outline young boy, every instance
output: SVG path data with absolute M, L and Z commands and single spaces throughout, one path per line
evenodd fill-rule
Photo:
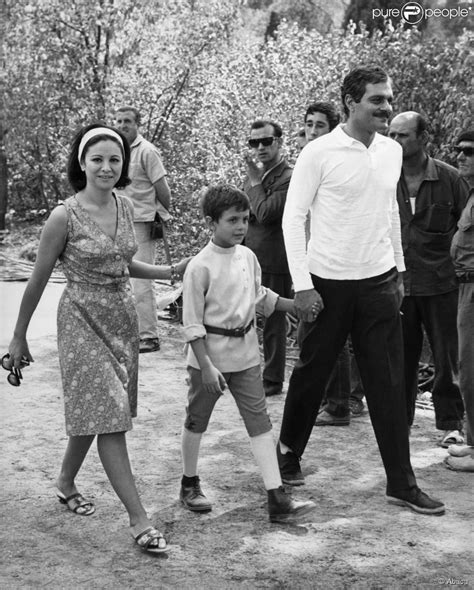
M 182 441 L 183 475 L 179 500 L 191 511 L 210 511 L 212 506 L 201 490 L 197 467 L 200 443 L 203 434 L 206 430 L 215 404 L 227 387 L 233 395 L 248 432 L 254 457 L 260 469 L 268 495 L 268 509 L 271 522 L 288 522 L 314 509 L 314 502 L 294 502 L 285 492 L 282 485 L 260 371 L 260 357 L 255 322 L 256 305 L 267 317 L 275 310 L 288 311 L 293 310 L 293 301 L 279 296 L 261 285 L 261 270 L 253 252 L 241 244 L 247 232 L 250 206 L 247 195 L 231 185 L 223 184 L 208 188 L 200 204 L 207 224 L 212 231 L 212 240 L 191 260 L 185 273 L 183 287 L 183 321 L 185 338 L 188 344 L 187 360 L 190 383 Z

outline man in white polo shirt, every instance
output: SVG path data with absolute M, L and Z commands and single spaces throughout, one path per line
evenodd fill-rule
M 157 212 L 165 223 L 170 217 L 168 211 L 170 206 L 171 194 L 166 178 L 166 171 L 163 165 L 157 148 L 138 133 L 140 122 L 140 112 L 134 107 L 124 106 L 116 110 L 115 117 L 115 125 L 125 136 L 130 144 L 131 152 L 129 175 L 132 181 L 131 185 L 122 190 L 132 201 L 134 206 L 134 227 L 138 243 L 138 249 L 135 259 L 152 264 L 155 262 L 156 241 L 151 237 L 152 223 Z M 132 283 L 139 320 L 140 338 L 140 353 L 153 352 L 160 349 L 156 300 L 153 288 L 153 282 L 145 279 L 132 279 Z
M 400 222 L 396 192 L 402 161 L 402 150 L 397 143 L 381 134 L 387 131 L 393 97 L 390 78 L 379 66 L 362 66 L 354 69 L 344 79 L 341 92 L 347 123 L 336 127 L 332 132 L 310 142 L 302 151 L 296 163 L 289 189 L 283 219 L 284 240 L 295 291 L 295 306 L 299 318 L 310 323 L 302 343 L 301 352 L 290 379 L 277 451 L 283 483 L 300 486 L 305 482 L 300 467 L 300 459 L 308 442 L 330 373 L 347 338 L 351 334 L 354 351 L 361 375 L 368 407 L 387 477 L 387 494 L 390 502 L 426 514 L 442 514 L 445 506 L 418 489 L 410 460 L 408 430 L 403 384 L 403 352 L 400 308 L 404 290 L 399 274 L 405 270 L 400 232 Z M 311 235 L 306 254 L 305 223 L 308 210 L 311 216 Z

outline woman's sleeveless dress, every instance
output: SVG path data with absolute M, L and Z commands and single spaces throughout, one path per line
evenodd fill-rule
M 137 249 L 131 213 L 124 198 L 116 195 L 117 221 L 115 240 L 107 235 L 80 204 L 75 196 L 68 198 L 64 203 L 68 218 L 68 227 L 66 244 L 60 259 L 68 283 L 58 305 L 57 325 L 59 357 L 64 392 L 66 432 L 71 436 L 99 434 L 126 431 L 132 428 L 131 418 L 136 416 L 137 400 L 138 353 L 138 321 L 129 281 L 128 266 Z

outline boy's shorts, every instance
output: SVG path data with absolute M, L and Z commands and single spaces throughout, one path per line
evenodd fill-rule
M 239 372 L 223 373 L 228 387 L 235 400 L 249 436 L 254 437 L 268 432 L 273 428 L 267 411 L 266 402 L 261 376 L 260 366 L 258 365 Z M 212 412 L 217 401 L 222 394 L 215 394 L 206 392 L 202 385 L 201 371 L 189 366 L 187 368 L 190 379 L 188 394 L 188 404 L 186 412 L 185 428 L 191 432 L 202 433 L 206 431 Z

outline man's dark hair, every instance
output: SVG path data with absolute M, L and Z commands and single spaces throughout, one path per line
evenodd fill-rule
M 332 103 L 326 102 L 314 102 L 308 106 L 305 115 L 304 120 L 305 124 L 308 116 L 318 112 L 324 114 L 328 121 L 330 132 L 339 124 L 340 120 L 340 115 Z
M 121 137 L 123 145 L 120 145 L 119 141 L 114 137 L 106 133 L 94 136 L 86 143 L 82 152 L 82 161 L 90 147 L 101 141 L 108 140 L 114 141 L 121 149 L 123 157 L 123 163 L 121 175 L 114 187 L 122 188 L 131 183 L 128 173 L 130 158 L 130 150 L 128 142 L 123 134 L 116 129 L 105 124 L 99 123 L 95 123 L 85 127 L 78 132 L 74 138 L 72 143 L 67 165 L 67 177 L 72 187 L 76 192 L 86 188 L 87 181 L 85 173 L 82 169 L 78 158 L 79 148 L 82 139 L 85 134 L 92 129 L 99 127 L 112 130 Z
M 140 112 L 137 108 L 130 106 L 122 106 L 117 109 L 116 108 L 115 114 L 119 112 L 124 112 L 129 111 L 133 112 L 137 126 L 141 126 L 141 116 Z
M 253 122 L 250 128 L 251 130 L 258 129 L 262 128 L 268 125 L 272 126 L 274 130 L 274 136 L 278 138 L 282 137 L 283 133 L 282 128 L 279 124 L 271 120 L 266 120 L 260 119 L 262 120 L 257 120 Z
M 345 76 L 341 89 L 341 96 L 343 108 L 346 116 L 349 116 L 349 110 L 345 103 L 346 96 L 350 95 L 355 102 L 359 103 L 365 93 L 367 84 L 374 84 L 389 81 L 389 75 L 380 66 L 374 65 L 362 65 L 354 68 Z
M 230 184 L 223 183 L 208 187 L 201 199 L 201 209 L 204 217 L 209 216 L 212 220 L 217 222 L 226 210 L 235 207 L 237 211 L 245 211 L 250 209 L 250 203 L 247 195 L 235 186 Z

